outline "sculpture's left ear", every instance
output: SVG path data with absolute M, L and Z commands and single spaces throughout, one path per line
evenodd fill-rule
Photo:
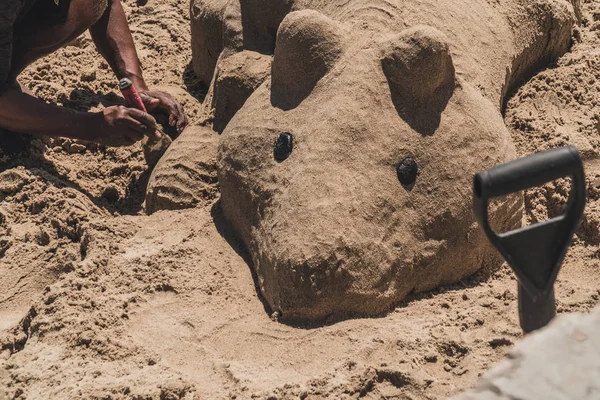
M 272 105 L 287 110 L 297 107 L 311 92 L 320 79 L 325 76 L 339 58 L 343 49 L 343 39 L 341 29 L 337 22 L 314 10 L 303 10 L 288 14 L 279 27 L 272 67 Z
M 402 32 L 387 42 L 384 48 L 381 62 L 383 70 L 394 91 L 401 91 L 406 99 L 409 99 L 419 105 L 425 105 L 436 97 L 440 91 L 452 90 L 454 86 L 454 78 L 455 72 L 446 37 L 443 33 L 434 28 L 427 26 L 416 26 Z
M 383 43 L 381 62 L 382 68 L 389 84 L 395 106 L 402 117 L 412 123 L 411 119 L 422 117 L 426 119 L 440 114 L 444 109 L 454 90 L 455 84 L 455 71 L 446 36 L 438 30 L 429 26 L 416 26 L 404 31 Z M 415 125 L 420 125 L 420 121 L 416 121 Z

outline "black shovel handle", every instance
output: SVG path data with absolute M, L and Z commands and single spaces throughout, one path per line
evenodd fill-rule
M 556 313 L 553 285 L 569 245 L 585 208 L 585 178 L 582 161 L 577 150 L 573 146 L 569 146 L 532 155 L 477 173 L 474 179 L 474 207 L 478 221 L 491 242 L 499 251 L 515 272 L 519 281 L 519 313 L 521 325 L 526 333 L 546 325 Z M 564 177 L 571 177 L 572 181 L 569 200 L 563 214 L 550 220 L 501 234 L 494 232 L 490 226 L 488 219 L 488 202 L 490 198 L 522 191 Z
M 545 326 L 556 316 L 556 304 L 554 287 L 547 293 L 541 296 L 533 297 L 523 285 L 519 282 L 518 289 L 518 309 L 520 325 L 524 333 L 529 333 Z
M 476 196 L 490 198 L 505 195 L 538 186 L 557 179 L 578 174 L 581 170 L 581 160 L 578 152 L 573 146 L 568 146 L 534 154 L 481 172 L 475 176 L 474 189 Z
M 499 237 L 489 225 L 487 205 L 490 198 L 502 196 L 535 187 L 560 178 L 572 177 L 571 192 L 564 218 L 579 219 L 585 206 L 585 177 L 582 166 L 582 160 L 576 148 L 572 146 L 568 146 L 538 153 L 503 164 L 478 173 L 474 178 L 474 206 L 478 221 L 488 236 L 492 240 Z

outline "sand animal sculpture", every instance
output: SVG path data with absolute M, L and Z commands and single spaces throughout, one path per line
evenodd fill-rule
M 223 214 L 248 249 L 264 300 L 285 320 L 314 321 L 332 316 L 373 315 L 385 312 L 411 292 L 420 292 L 462 279 L 485 266 L 497 266 L 501 262 L 476 225 L 471 208 L 471 182 L 474 172 L 517 157 L 501 113 L 508 94 L 531 74 L 568 51 L 578 3 L 553 0 L 191 0 L 193 68 L 209 89 L 205 103 L 206 119 L 191 133 L 184 133 L 180 141 L 188 143 L 185 151 L 176 141 L 153 174 L 148 199 L 161 206 L 150 209 L 185 207 L 201 200 L 203 188 L 193 179 L 203 162 L 198 154 L 215 153 Z M 521 223 L 522 200 L 516 195 L 496 204 L 490 215 L 497 230 L 513 228 Z M 203 149 L 197 153 L 188 146 L 192 133 Z

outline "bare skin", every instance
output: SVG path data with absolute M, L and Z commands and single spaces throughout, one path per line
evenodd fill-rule
M 109 64 L 118 78 L 128 77 L 137 87 L 148 111 L 160 110 L 169 114 L 169 122 L 181 132 L 187 123 L 182 106 L 166 93 L 149 90 L 144 80 L 140 64 L 134 44 L 120 0 L 108 0 L 108 7 L 103 11 L 97 8 L 98 0 L 71 0 L 68 17 L 65 23 L 42 29 L 32 27 L 22 34 L 14 44 L 11 77 L 15 82 L 0 98 L 0 126 L 13 132 L 30 134 L 35 136 L 44 135 L 66 137 L 99 143 L 110 146 L 123 146 L 132 144 L 146 136 L 157 136 L 155 119 L 150 115 L 138 110 L 121 106 L 109 107 L 98 113 L 90 113 L 78 112 L 49 104 L 21 90 L 16 81 L 17 76 L 29 65 L 36 60 L 55 51 L 89 29 L 97 49 Z

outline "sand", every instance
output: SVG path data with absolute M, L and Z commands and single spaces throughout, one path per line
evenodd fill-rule
M 226 227 L 217 202 L 201 203 L 193 210 L 161 211 L 146 217 L 142 211 L 144 177 L 148 175 L 140 145 L 122 149 L 103 149 L 60 139 L 35 141 L 33 153 L 24 159 L 4 159 L 0 179 L 0 398 L 187 399 L 322 399 L 442 399 L 473 386 L 480 374 L 500 359 L 521 336 L 517 318 L 516 281 L 507 266 L 494 271 L 483 271 L 461 283 L 417 296 L 411 296 L 391 312 L 378 318 L 331 321 L 311 326 L 284 325 L 267 312 L 259 295 L 245 254 Z M 600 296 L 598 250 L 599 147 L 598 84 L 600 77 L 600 6 L 590 2 L 583 3 L 583 20 L 571 53 L 521 87 L 507 104 L 506 120 L 520 155 L 569 143 L 579 146 L 585 158 L 590 200 L 585 221 L 567 257 L 557 285 L 558 313 L 591 310 Z M 187 1 L 153 1 L 139 10 L 131 1 L 125 4 L 149 84 L 189 90 L 195 99 L 181 94 L 190 118 L 199 117 L 203 93 L 188 64 L 191 59 Z M 118 101 L 115 80 L 96 53 L 88 36 L 28 68 L 21 81 L 42 99 L 75 108 L 95 110 Z M 565 200 L 565 184 L 561 182 L 526 193 L 527 221 L 536 221 L 557 213 Z

